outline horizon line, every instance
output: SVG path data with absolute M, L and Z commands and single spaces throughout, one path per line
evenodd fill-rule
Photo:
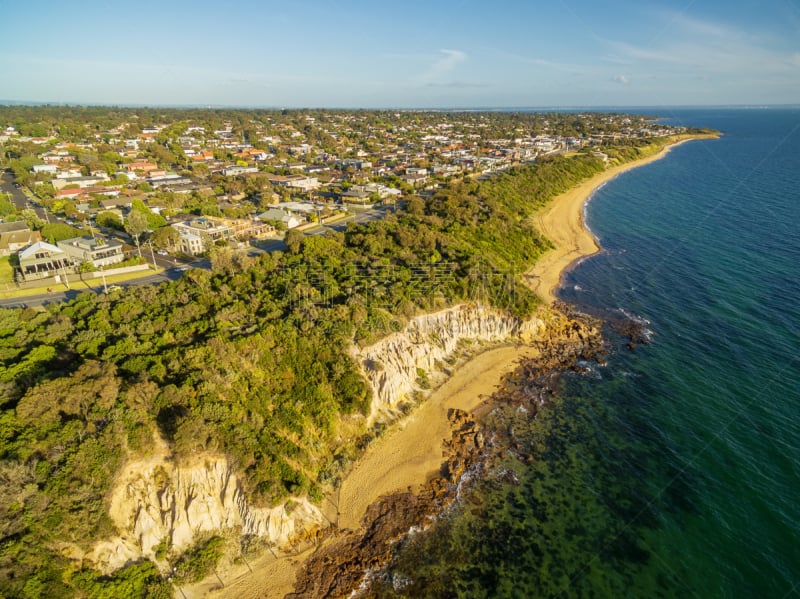
M 0 99 L 0 107 L 71 107 L 94 108 L 135 108 L 156 109 L 237 110 L 290 110 L 294 111 L 313 110 L 436 112 L 541 111 L 579 110 L 596 111 L 613 109 L 617 110 L 690 109 L 756 109 L 779 108 L 800 108 L 800 103 L 691 104 L 657 105 L 624 105 L 620 104 L 594 105 L 545 105 L 541 106 L 529 105 L 494 106 L 421 106 L 413 107 L 379 106 L 370 107 L 360 106 L 247 105 L 227 104 L 135 103 L 95 103 L 52 101 L 29 101 Z

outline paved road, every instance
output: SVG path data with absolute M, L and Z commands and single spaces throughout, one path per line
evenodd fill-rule
M 3 170 L 0 180 L 0 192 L 9 195 L 17 210 L 21 210 L 34 206 L 31 206 L 27 197 L 20 188 L 17 188 L 14 184 L 14 175 Z
M 210 269 L 210 259 L 200 258 L 184 264 L 171 257 L 158 255 L 146 244 L 141 247 L 142 256 L 149 262 L 153 262 L 165 269 L 163 273 L 135 279 L 117 284 L 121 287 L 155 284 L 180 278 L 188 267 Z M 78 294 L 88 290 L 100 294 L 103 290 L 102 285 L 92 289 L 81 288 L 38 295 L 0 300 L 0 308 L 10 308 L 42 306 L 50 303 L 67 301 L 75 298 Z M 349 222 L 361 223 L 384 218 L 393 210 L 387 206 L 368 209 L 354 208 L 351 216 L 329 225 L 323 225 L 307 231 L 305 235 L 324 235 L 328 230 L 345 231 Z M 19 208 L 21 202 L 22 208 L 33 207 L 44 218 L 43 209 L 36 205 L 31 205 L 26 195 L 14 186 L 12 174 L 3 173 L 0 189 L 12 194 L 14 203 Z M 259 243 L 258 247 L 250 246 L 247 250 L 248 256 L 256 256 L 267 252 L 286 251 L 286 245 L 282 239 L 274 239 Z M 61 218 L 50 214 L 51 219 L 55 221 L 66 222 Z M 129 243 L 126 239 L 117 240 Z
M 98 281 L 98 287 L 88 288 L 82 285 L 69 290 L 0 300 L 0 308 L 14 308 L 43 306 L 50 303 L 56 303 L 71 300 L 84 292 L 92 292 L 100 295 L 104 290 L 102 284 Z M 125 287 L 155 284 L 178 279 L 186 273 L 174 267 L 161 273 L 113 284 L 119 287 Z

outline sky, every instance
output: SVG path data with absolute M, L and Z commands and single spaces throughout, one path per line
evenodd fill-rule
M 236 2 L 83 0 L 78 3 L 38 0 L 0 0 L 0 101 L 84 104 L 356 108 L 431 108 L 665 106 L 800 104 L 800 0 L 704 0 L 658 1 L 612 0 L 484 1 L 242 0 Z

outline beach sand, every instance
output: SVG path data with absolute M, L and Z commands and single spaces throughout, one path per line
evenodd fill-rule
M 523 356 L 534 356 L 536 350 L 529 347 L 502 346 L 477 355 L 463 365 L 407 418 L 395 424 L 369 447 L 345 478 L 338 493 L 325 500 L 326 515 L 342 528 L 357 529 L 368 505 L 383 495 L 416 487 L 438 472 L 442 462 L 442 441 L 451 436 L 446 411 L 452 407 L 471 412 L 496 390 L 503 378 Z M 548 303 L 552 302 L 563 271 L 575 261 L 598 251 L 598 244 L 583 225 L 583 205 L 597 187 L 623 172 L 664 157 L 670 148 L 689 139 L 679 141 L 644 159 L 608 169 L 556 198 L 535 218 L 544 235 L 554 242 L 556 248 L 547 253 L 526 275 L 526 281 Z M 304 555 L 279 559 L 268 556 L 252 564 L 254 573 L 241 578 L 214 597 L 281 597 L 292 591 L 296 572 L 308 552 Z
M 447 416 L 449 408 L 456 408 L 469 412 L 475 409 L 498 388 L 503 378 L 521 358 L 536 356 L 536 349 L 525 346 L 504 346 L 481 353 L 464 364 L 408 417 L 397 423 L 385 434 L 370 446 L 345 479 L 338 494 L 339 524 L 341 528 L 357 528 L 367 507 L 381 496 L 417 487 L 439 473 L 443 460 L 442 441 L 450 438 L 451 431 Z
M 651 156 L 625 164 L 609 168 L 553 199 L 544 209 L 534 216 L 537 227 L 543 235 L 554 243 L 555 247 L 538 260 L 534 266 L 524 274 L 525 282 L 548 304 L 555 300 L 555 292 L 560 283 L 562 273 L 578 260 L 596 253 L 600 249 L 594 237 L 586 228 L 583 221 L 583 206 L 596 189 L 608 181 L 629 170 L 648 164 L 665 156 L 673 147 L 697 137 L 685 137 L 667 146 Z

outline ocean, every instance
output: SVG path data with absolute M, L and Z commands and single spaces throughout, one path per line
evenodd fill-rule
M 688 142 L 672 150 L 664 159 L 622 174 L 595 192 L 586 208 L 586 222 L 604 249 L 567 273 L 559 297 L 582 311 L 604 319 L 608 350 L 605 365 L 587 364 L 584 372 L 561 376 L 557 397 L 533 418 L 522 416 L 503 424 L 535 458 L 529 461 L 509 459 L 463 493 L 457 507 L 425 534 L 410 535 L 379 594 L 402 596 L 524 597 L 800 597 L 800 225 L 800 108 L 651 109 L 667 123 L 710 127 L 724 132 L 720 139 Z M 630 349 L 615 324 L 632 320 L 640 324 L 650 342 Z

